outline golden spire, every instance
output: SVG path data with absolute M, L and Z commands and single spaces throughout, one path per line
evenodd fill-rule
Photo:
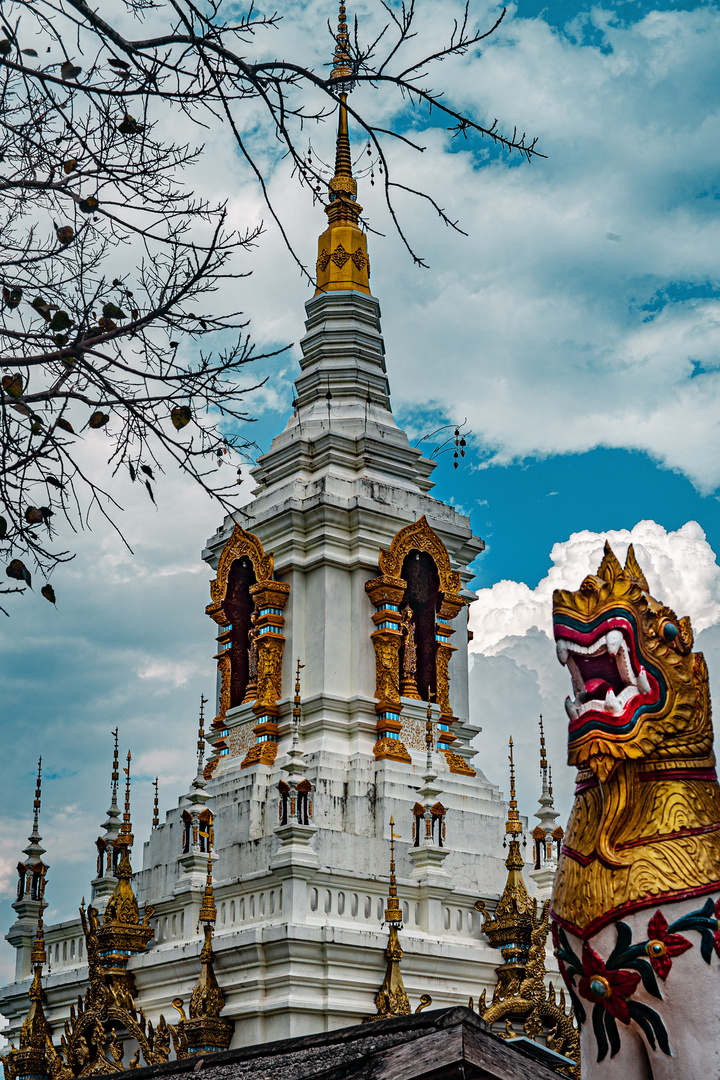
M 498 977 L 498 994 L 504 994 L 515 978 L 521 978 L 529 954 L 535 906 L 528 893 L 522 874 L 524 862 L 518 837 L 524 832 L 518 811 L 515 785 L 513 739 L 509 738 L 510 794 L 506 827 L 506 833 L 510 838 L 508 842 L 508 855 L 505 862 L 508 873 L 506 884 L 493 916 L 489 916 L 481 899 L 475 905 L 484 917 L 483 930 L 493 946 L 499 948 L 505 963 L 497 969 Z
M 196 777 L 193 783 L 194 786 L 204 788 L 205 784 L 204 773 L 204 761 L 206 741 L 205 739 L 204 716 L 204 706 L 208 700 L 201 692 L 200 708 L 198 726 L 197 753 L 197 758 L 198 762 L 197 767 Z
M 389 940 L 384 954 L 387 962 L 386 972 L 382 985 L 375 998 L 377 1013 L 366 1019 L 376 1020 L 398 1015 L 408 1015 L 411 1011 L 410 1004 L 405 990 L 400 967 L 403 951 L 399 941 L 398 930 L 402 924 L 402 912 L 398 898 L 396 880 L 394 850 L 394 818 L 390 817 L 390 874 L 387 904 L 384 914 L 384 920 L 389 926 Z
M 28 992 L 30 1005 L 19 1034 L 19 1050 L 11 1050 L 8 1056 L 12 1064 L 12 1075 L 17 1076 L 48 1077 L 50 1072 L 46 1056 L 46 1048 L 51 1036 L 51 1030 L 44 1013 L 43 1004 L 42 971 L 47 959 L 45 949 L 43 929 L 43 917 L 45 878 L 40 880 L 39 891 L 40 906 L 38 914 L 36 936 L 31 955 L 31 960 L 33 967 L 33 979 Z
M 154 829 L 159 827 L 159 802 L 158 791 L 159 777 L 156 777 L 153 783 L 154 791 L 153 813 L 152 828 Z
M 513 749 L 513 740 L 511 736 L 509 742 L 510 784 L 510 797 L 508 807 L 508 816 L 506 824 L 506 833 L 512 837 L 511 844 L 515 836 L 522 834 L 523 830 L 518 811 L 515 786 L 514 762 Z
M 113 843 L 120 856 L 116 872 L 117 883 L 105 909 L 102 926 L 98 935 L 101 939 L 101 953 L 118 967 L 125 967 L 130 954 L 144 950 L 154 932 L 149 923 L 149 918 L 154 909 L 146 907 L 144 920 L 141 925 L 138 903 L 132 888 L 132 868 L 130 858 L 130 850 L 134 842 L 130 809 L 130 772 L 131 754 L 128 750 L 127 765 L 123 770 L 126 777 L 124 812 L 119 834 Z
M 193 1054 L 224 1050 L 229 1047 L 235 1023 L 220 1016 L 224 1005 L 224 995 L 217 981 L 213 967 L 214 953 L 212 945 L 213 929 L 217 914 L 214 898 L 212 866 L 212 848 L 209 832 L 206 882 L 199 920 L 203 925 L 204 942 L 200 955 L 201 971 L 191 994 L 189 1005 L 189 1019 L 185 1023 L 189 1051 Z
M 545 774 L 548 768 L 548 764 L 546 755 L 546 751 L 542 713 L 539 717 L 540 737 L 540 757 L 541 755 L 540 765 L 542 773 Z
M 317 287 L 315 295 L 330 291 L 360 291 L 369 295 L 369 263 L 366 238 L 358 223 L 362 208 L 357 202 L 357 185 L 353 176 L 348 125 L 347 98 L 353 85 L 345 6 L 341 1 L 339 8 L 339 18 L 331 80 L 340 80 L 331 87 L 339 96 L 338 127 L 336 143 L 335 172 L 328 185 L 329 204 L 325 209 L 330 224 L 319 239 L 316 272 Z

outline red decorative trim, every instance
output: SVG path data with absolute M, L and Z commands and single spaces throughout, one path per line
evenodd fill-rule
M 586 790 L 597 787 L 599 782 L 597 778 L 593 776 L 584 780 L 580 781 L 576 784 L 575 791 L 576 796 Z
M 665 770 L 650 771 L 639 774 L 639 780 L 643 782 L 658 781 L 666 779 L 697 780 L 712 782 L 717 782 L 717 773 L 715 768 L 677 768 Z
M 598 857 L 594 851 L 591 855 L 584 855 L 570 848 L 566 845 L 563 845 L 562 849 L 562 853 L 577 862 L 583 866 L 588 866 Z
M 622 843 L 617 845 L 617 850 L 624 850 L 630 848 L 642 846 L 653 843 L 661 842 L 677 838 L 707 834 L 720 830 L 720 823 L 713 823 L 713 824 L 691 828 L 684 828 L 670 834 L 657 835 L 645 838 L 640 838 Z
M 551 914 L 553 921 L 583 940 L 588 940 L 606 926 L 621 917 L 649 907 L 660 907 L 664 904 L 675 901 L 682 900 L 704 895 L 716 891 L 720 891 L 720 880 L 694 888 L 649 896 L 629 902 L 618 908 L 614 908 L 595 919 L 582 930 L 574 924 L 562 918 L 552 910 Z

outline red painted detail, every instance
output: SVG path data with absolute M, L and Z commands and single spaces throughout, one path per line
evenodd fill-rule
M 645 908 L 653 907 L 680 900 L 689 899 L 720 890 L 720 880 L 708 884 L 689 889 L 646 897 L 631 901 L 620 907 L 612 909 L 595 919 L 582 930 L 571 922 L 562 918 L 552 911 L 551 916 L 554 922 L 566 929 L 582 940 L 588 940 L 606 926 L 622 917 Z

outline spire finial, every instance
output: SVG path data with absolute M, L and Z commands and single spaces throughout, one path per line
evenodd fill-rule
M 510 796 L 508 810 L 508 819 L 506 825 L 506 832 L 514 836 L 522 833 L 523 830 L 518 811 L 515 784 L 514 759 L 514 746 L 512 736 L 510 736 L 509 743 L 510 785 Z
M 394 852 L 394 840 L 399 837 L 394 832 L 394 818 L 390 816 L 390 876 L 388 902 L 385 911 L 385 922 L 389 924 L 389 934 L 385 957 L 387 961 L 386 973 L 381 987 L 375 998 L 377 1013 L 366 1019 L 371 1020 L 381 1019 L 395 1015 L 408 1015 L 411 1011 L 410 1005 L 404 986 L 400 966 L 403 953 L 399 940 L 398 931 L 402 924 L 402 912 L 397 895 Z
M 301 699 L 300 690 L 301 684 L 300 671 L 306 666 L 301 663 L 299 656 L 297 659 L 295 691 L 292 716 L 293 720 L 292 745 L 294 750 L 296 748 L 299 740 L 299 727 L 301 719 Z
M 328 228 L 319 238 L 316 274 L 316 295 L 337 290 L 357 290 L 370 295 L 369 280 L 370 271 L 366 238 L 359 225 L 362 208 L 357 201 L 357 185 L 352 173 L 352 163 L 348 125 L 347 97 L 353 87 L 353 67 L 350 54 L 345 5 L 341 2 L 339 6 L 339 17 L 332 71 L 330 75 L 331 89 L 339 97 L 335 166 L 334 174 L 328 185 L 329 204 L 324 208 L 328 218 Z
M 391 815 L 390 822 L 390 874 L 387 906 L 385 910 L 385 922 L 391 924 L 401 924 L 402 920 L 402 914 L 398 899 L 396 879 L 396 871 L 394 851 L 394 839 L 400 837 L 394 831 L 394 819 Z
M 349 41 L 345 4 L 340 0 L 337 32 L 335 36 L 335 47 L 333 59 L 333 67 L 331 73 L 331 79 L 343 79 L 344 81 L 338 88 L 341 93 L 348 93 L 353 89 L 351 60 L 348 49 Z
M 116 726 L 112 733 L 114 738 L 113 768 L 111 776 L 111 805 L 117 806 L 117 799 L 119 776 L 118 738 L 119 728 Z
M 44 938 L 43 911 L 44 906 L 45 876 L 43 874 L 40 880 L 38 892 L 38 898 L 40 901 L 38 912 L 36 934 L 35 940 L 31 952 L 31 963 L 36 969 L 43 966 L 47 960 Z
M 213 926 L 216 920 L 217 912 L 214 900 L 212 864 L 212 852 L 211 831 L 208 827 L 207 842 L 207 858 L 206 881 L 202 905 L 198 917 L 200 922 Z
M 130 785 L 131 781 L 130 774 L 131 753 L 128 749 L 127 758 L 127 766 L 123 768 L 126 778 L 124 810 L 119 836 L 115 842 L 117 846 L 122 849 L 122 857 L 124 860 L 127 856 L 128 850 L 134 844 L 134 837 L 132 833 L 131 815 L 130 808 Z M 129 877 L 129 869 L 127 872 Z
M 159 806 L 158 789 L 159 779 L 157 775 L 153 783 L 154 791 L 153 817 L 152 822 L 152 828 L 156 828 L 159 827 Z
M 552 780 L 552 766 L 549 766 L 549 794 L 551 798 L 553 797 Z
M 38 762 L 38 767 L 35 794 L 33 806 L 34 811 L 33 822 L 33 833 L 37 835 L 39 824 L 39 814 L 41 806 L 41 776 L 42 758 L 40 755 Z
M 539 717 L 540 739 L 540 765 L 542 773 L 545 774 L 548 767 L 548 764 L 546 756 L 546 751 L 543 722 L 543 717 L 541 713 Z
M 209 700 L 201 693 L 198 733 L 197 751 L 198 761 L 198 775 L 202 775 L 203 771 L 205 748 L 204 710 L 204 706 Z

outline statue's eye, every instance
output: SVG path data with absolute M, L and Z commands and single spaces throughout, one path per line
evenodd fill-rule
M 663 626 L 663 635 L 666 641 L 670 643 L 674 642 L 678 634 L 678 629 L 675 624 L 668 622 Z

